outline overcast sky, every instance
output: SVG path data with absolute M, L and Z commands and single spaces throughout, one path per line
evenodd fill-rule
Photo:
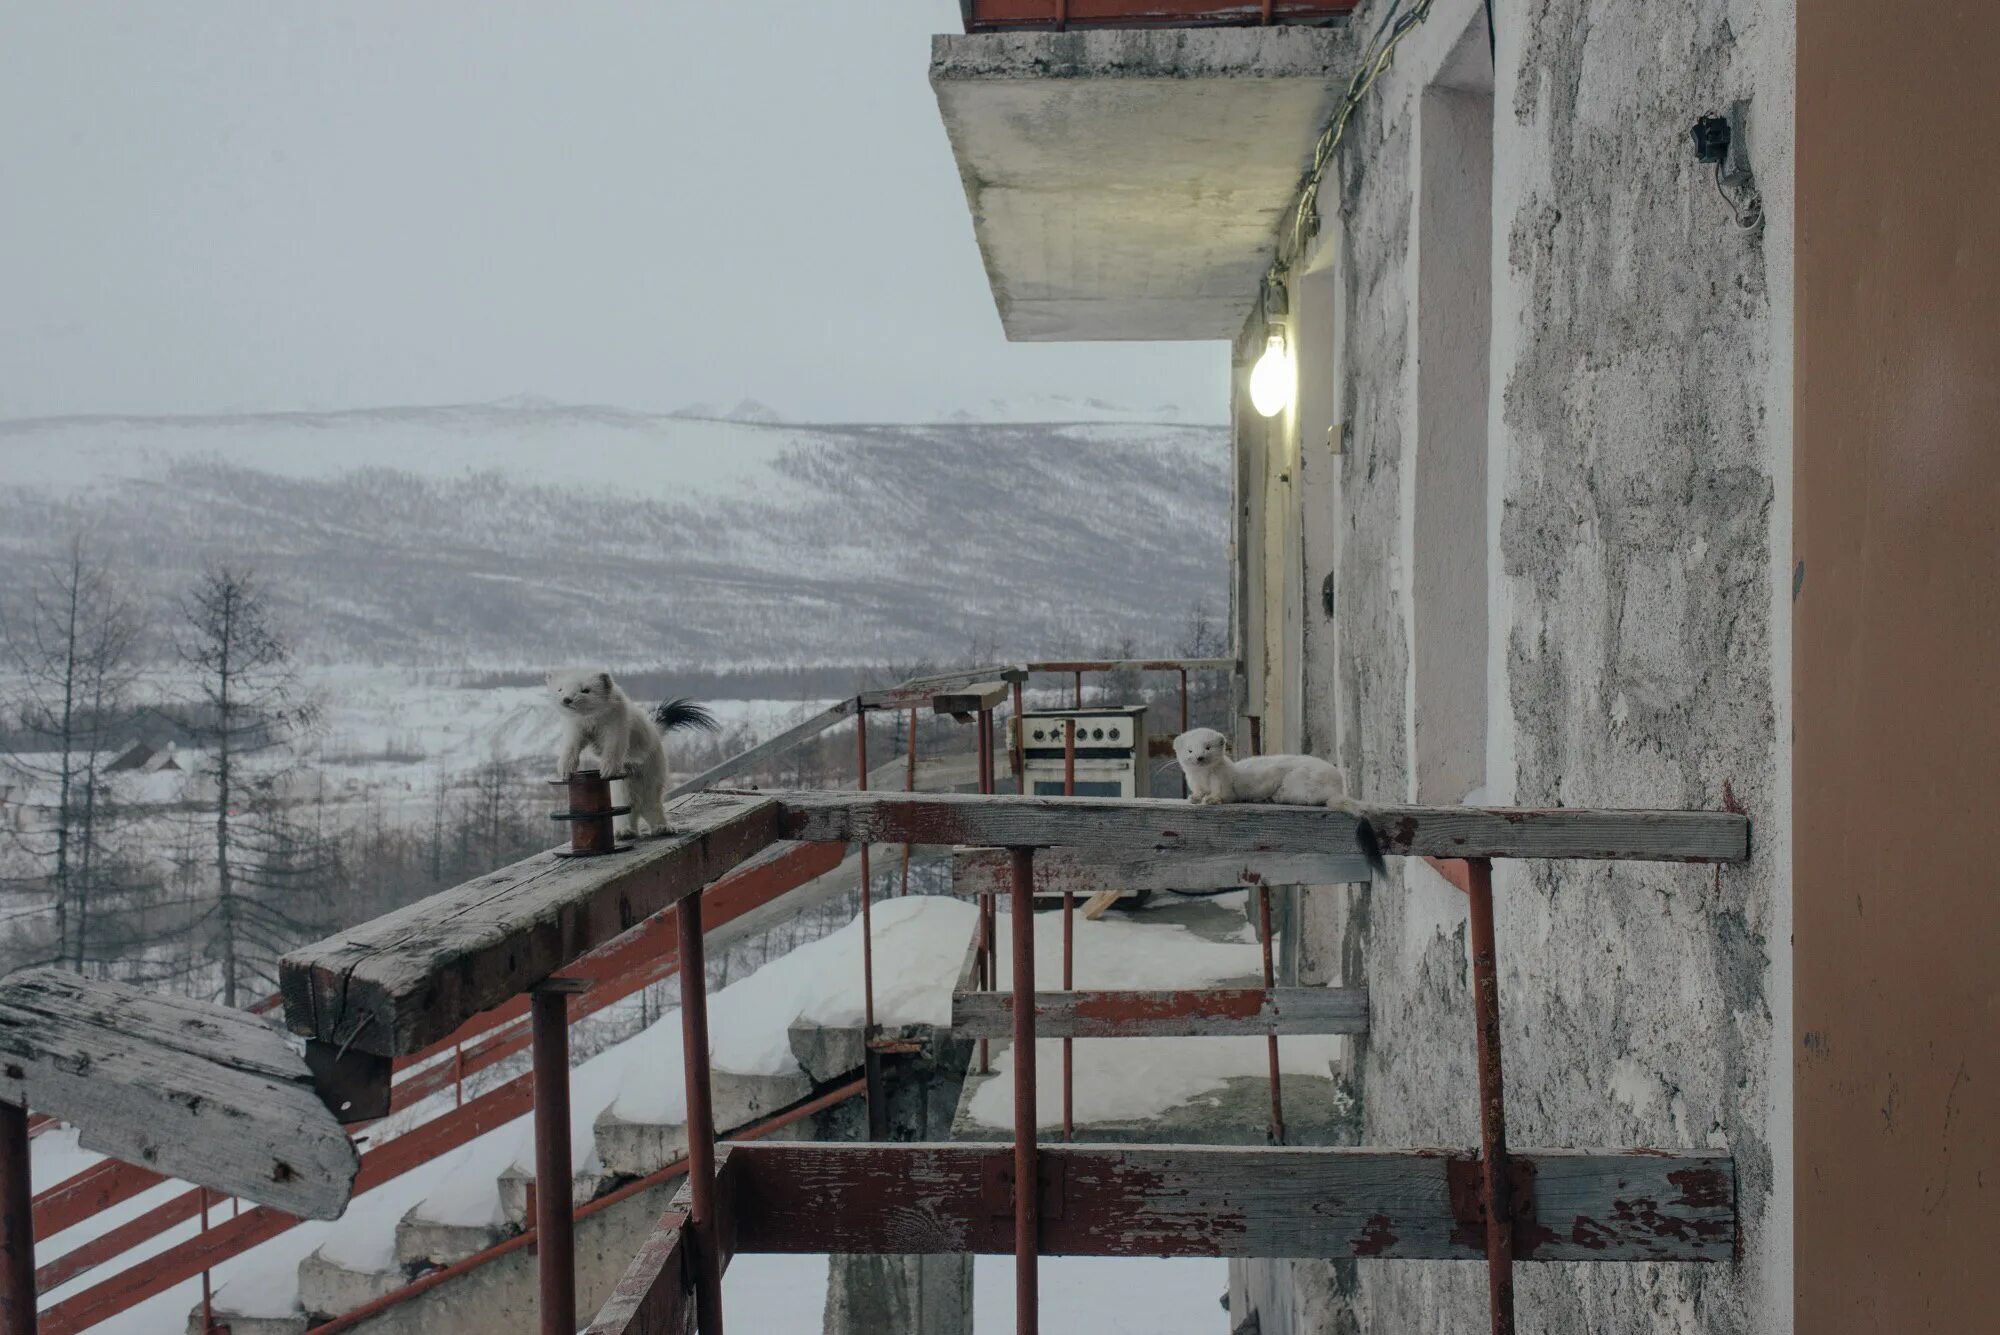
M 0 6 L 0 418 L 95 412 L 178 413 L 478 401 L 523 394 L 662 410 L 755 397 L 795 420 L 919 419 L 993 398 L 1064 393 L 1144 407 L 1176 401 L 1205 420 L 1224 421 L 1227 387 L 1223 344 L 1008 344 L 1001 335 L 926 72 L 929 33 L 957 28 L 958 0 L 851 0 L 843 2 L 376 0 L 305 4 L 252 0 L 8 0 Z

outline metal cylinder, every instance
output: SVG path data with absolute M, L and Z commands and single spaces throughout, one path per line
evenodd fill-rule
M 536 1171 L 535 1227 L 537 1234 L 539 1298 L 539 1329 L 543 1335 L 574 1335 L 576 1312 L 572 1202 L 571 1127 L 569 1085 L 567 993 L 553 988 L 530 990 L 534 1101 L 533 1129 Z
M 676 908 L 679 942 L 684 1063 L 686 1087 L 687 1178 L 690 1194 L 689 1228 L 695 1243 L 694 1272 L 698 1328 L 702 1335 L 720 1335 L 723 1330 L 720 1259 L 716 1234 L 715 1179 L 715 1132 L 710 1089 L 709 1044 L 701 897 L 698 893 L 683 900 Z
M 574 856 L 590 856 L 616 852 L 618 847 L 615 829 L 616 817 L 628 809 L 614 807 L 609 777 L 595 769 L 579 769 L 571 774 L 564 785 L 568 804 L 567 811 L 556 814 L 556 819 L 568 821 L 570 831 L 570 854 Z
M 1503 1087 L 1496 942 L 1490 859 L 1466 859 L 1468 875 L 1469 930 L 1474 988 L 1482 1149 L 1481 1182 L 1486 1208 L 1486 1241 L 1489 1294 L 1493 1335 L 1513 1335 L 1516 1326 L 1513 1275 L 1513 1232 Z
M 30 1145 L 27 1110 L 21 1106 L 0 1102 L 0 1335 L 34 1335 L 37 1325 Z
M 1034 1335 L 1038 1327 L 1038 1278 L 1039 1210 L 1036 1131 L 1035 978 L 1033 912 L 1034 850 L 1014 848 L 1011 852 L 1011 887 L 1013 971 L 1012 1055 L 1014 1107 L 1014 1183 L 1017 1335 Z
M 1273 1144 L 1285 1144 L 1286 1132 L 1282 1105 L 1280 1056 L 1278 1035 L 1274 1033 L 1267 1035 L 1271 1113 L 1270 1136 Z M 1263 981 L 1267 992 L 1275 986 L 1275 976 L 1270 888 L 1267 884 L 1258 887 L 1261 932 Z

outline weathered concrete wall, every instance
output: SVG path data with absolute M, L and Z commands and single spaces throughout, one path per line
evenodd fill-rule
M 1727 1146 L 1737 1156 L 1745 1259 L 1733 1267 L 1520 1266 L 1522 1328 L 1560 1335 L 1790 1330 L 1788 743 L 1784 740 L 1789 519 L 1791 0 L 1495 0 L 1491 387 L 1488 407 L 1486 788 L 1495 802 L 1748 808 L 1758 833 L 1753 864 L 1719 872 L 1633 865 L 1502 866 L 1498 874 L 1498 923 L 1511 1139 L 1522 1146 Z M 1320 203 L 1343 299 L 1338 415 L 1347 425 L 1335 510 L 1304 512 L 1306 561 L 1333 549 L 1338 633 L 1308 639 L 1306 744 L 1342 761 L 1358 794 L 1399 801 L 1413 793 L 1412 572 L 1419 422 L 1415 198 L 1424 98 L 1469 30 L 1484 58 L 1484 13 L 1474 0 L 1440 0 L 1356 117 Z M 1306 978 L 1370 986 L 1376 1022 L 1351 1071 L 1372 1145 L 1476 1144 L 1464 900 L 1426 868 L 1411 864 L 1364 894 L 1322 888 L 1304 897 L 1298 958 Z M 1262 1333 L 1484 1329 L 1485 1286 L 1479 1266 L 1300 1263 L 1239 1273 L 1245 1302 L 1263 1290 Z M 1752 153 L 1768 221 L 1740 229 L 1687 142 L 1693 120 L 1750 97 Z M 1326 570 L 1255 572 L 1315 598 Z M 1332 351 L 1300 344 L 1300 366 L 1333 365 Z M 1385 8 L 1375 0 L 1355 20 L 1371 31 Z

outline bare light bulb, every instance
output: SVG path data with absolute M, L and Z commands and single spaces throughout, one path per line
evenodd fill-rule
M 1266 348 L 1252 369 L 1249 379 L 1249 392 L 1253 406 L 1259 415 L 1268 418 L 1279 415 L 1291 404 L 1295 389 L 1296 374 L 1293 360 L 1287 349 L 1282 333 L 1273 332 L 1269 337 Z

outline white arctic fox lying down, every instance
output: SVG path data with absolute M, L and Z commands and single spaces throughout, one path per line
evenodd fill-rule
M 1175 739 L 1175 754 L 1188 783 L 1189 801 L 1197 804 L 1264 803 L 1329 807 L 1358 817 L 1359 841 L 1373 869 L 1379 874 L 1382 868 L 1379 846 L 1362 806 L 1347 796 L 1344 773 L 1338 766 L 1316 757 L 1301 755 L 1265 755 L 1236 760 L 1231 757 L 1228 739 L 1214 728 L 1196 728 Z

